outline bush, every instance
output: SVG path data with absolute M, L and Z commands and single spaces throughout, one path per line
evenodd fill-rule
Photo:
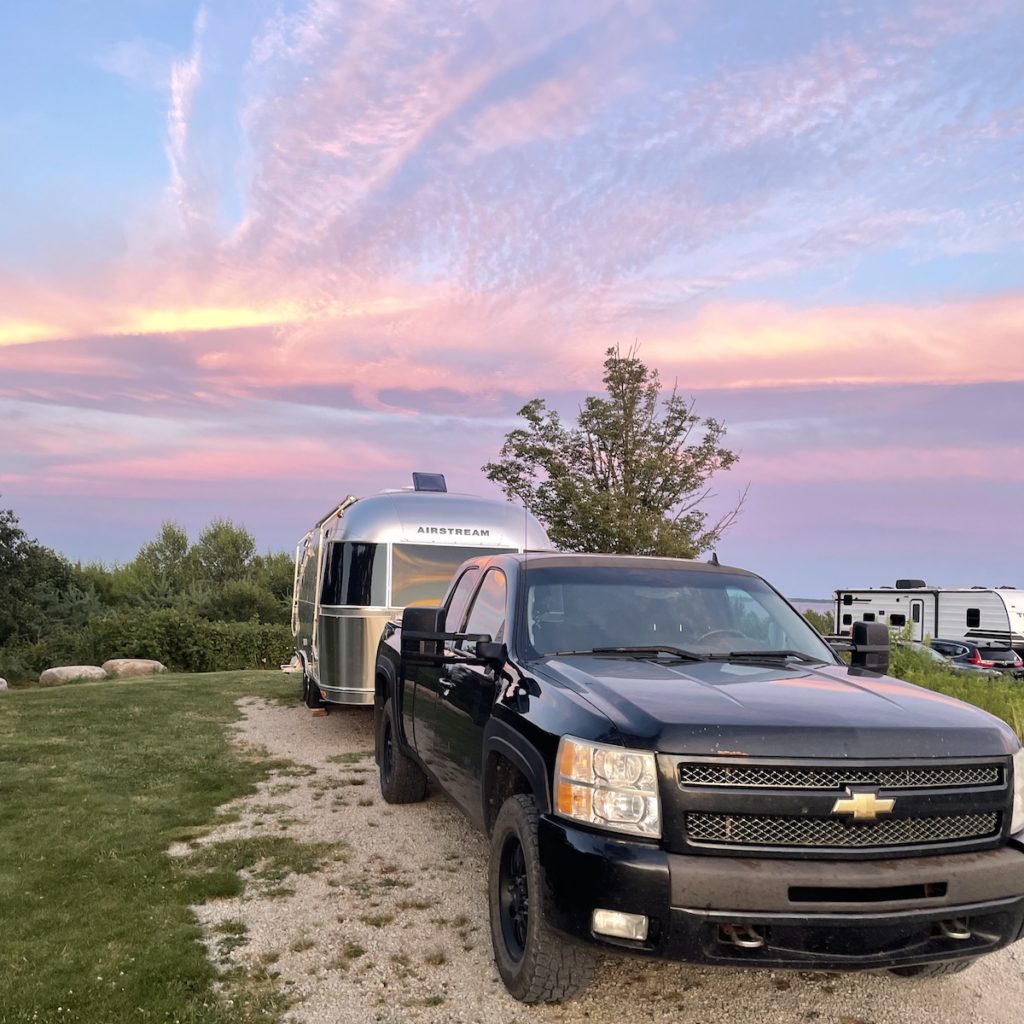
M 101 664 L 108 659 L 132 657 L 157 659 L 173 671 L 200 672 L 257 668 L 274 668 L 290 659 L 295 648 L 288 626 L 255 622 L 211 622 L 173 610 L 166 609 L 141 615 L 117 615 L 92 618 L 85 628 L 58 630 L 39 643 L 0 650 L 0 673 L 13 682 L 30 679 L 49 667 L 64 664 Z
M 825 636 L 831 635 L 835 632 L 833 619 L 830 614 L 818 612 L 810 609 L 802 613 L 805 620 L 821 634 Z

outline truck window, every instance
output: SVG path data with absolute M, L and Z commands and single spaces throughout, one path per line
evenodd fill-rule
M 503 640 L 505 620 L 506 582 L 504 574 L 498 570 L 492 569 L 485 576 L 474 601 L 466 625 L 466 632 L 474 634 L 487 634 L 497 641 Z M 463 642 L 458 645 L 463 649 L 469 649 L 473 646 L 467 642 Z
M 392 578 L 391 603 L 393 607 L 433 604 L 440 602 L 457 568 L 464 561 L 475 556 L 501 553 L 501 549 L 458 546 L 394 544 L 392 556 Z
M 347 606 L 386 606 L 386 545 L 361 542 L 332 542 L 329 546 L 324 570 L 320 604 Z
M 478 582 L 479 570 L 475 567 L 471 567 L 459 580 L 448 603 L 445 620 L 445 631 L 450 632 L 458 632 L 464 620 L 469 600 Z M 453 645 L 454 641 L 448 641 L 449 646 Z

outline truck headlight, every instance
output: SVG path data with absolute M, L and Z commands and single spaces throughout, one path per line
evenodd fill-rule
M 1013 777 L 1014 795 L 1010 831 L 1012 835 L 1024 831 L 1024 747 L 1013 756 Z
M 660 838 L 661 830 L 656 760 L 653 752 L 636 750 L 563 736 L 558 747 L 554 799 L 555 810 L 562 816 L 607 829 L 652 838 Z

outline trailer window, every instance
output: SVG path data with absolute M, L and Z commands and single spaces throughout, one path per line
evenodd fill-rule
M 397 607 L 440 603 L 455 571 L 462 562 L 473 557 L 500 553 L 502 549 L 455 546 L 397 544 L 393 546 L 391 605 Z
M 320 603 L 324 605 L 356 606 L 386 606 L 386 545 L 360 542 L 335 542 L 330 544 L 324 572 Z
M 906 624 L 906 617 L 904 614 L 896 613 L 892 613 L 889 617 L 889 625 L 893 627 L 904 627 Z
M 980 609 L 976 608 L 968 608 L 966 611 L 966 626 L 969 628 L 973 628 L 980 627 L 981 623 Z

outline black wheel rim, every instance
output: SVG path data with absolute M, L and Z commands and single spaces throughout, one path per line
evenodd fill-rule
M 387 782 L 391 779 L 394 767 L 394 755 L 392 731 L 390 726 L 390 722 L 385 721 L 383 728 L 383 742 L 381 770 L 384 781 Z
M 513 960 L 520 961 L 525 953 L 529 923 L 529 887 L 524 850 L 517 836 L 509 836 L 503 847 L 499 870 L 499 911 L 502 933 L 506 949 Z

